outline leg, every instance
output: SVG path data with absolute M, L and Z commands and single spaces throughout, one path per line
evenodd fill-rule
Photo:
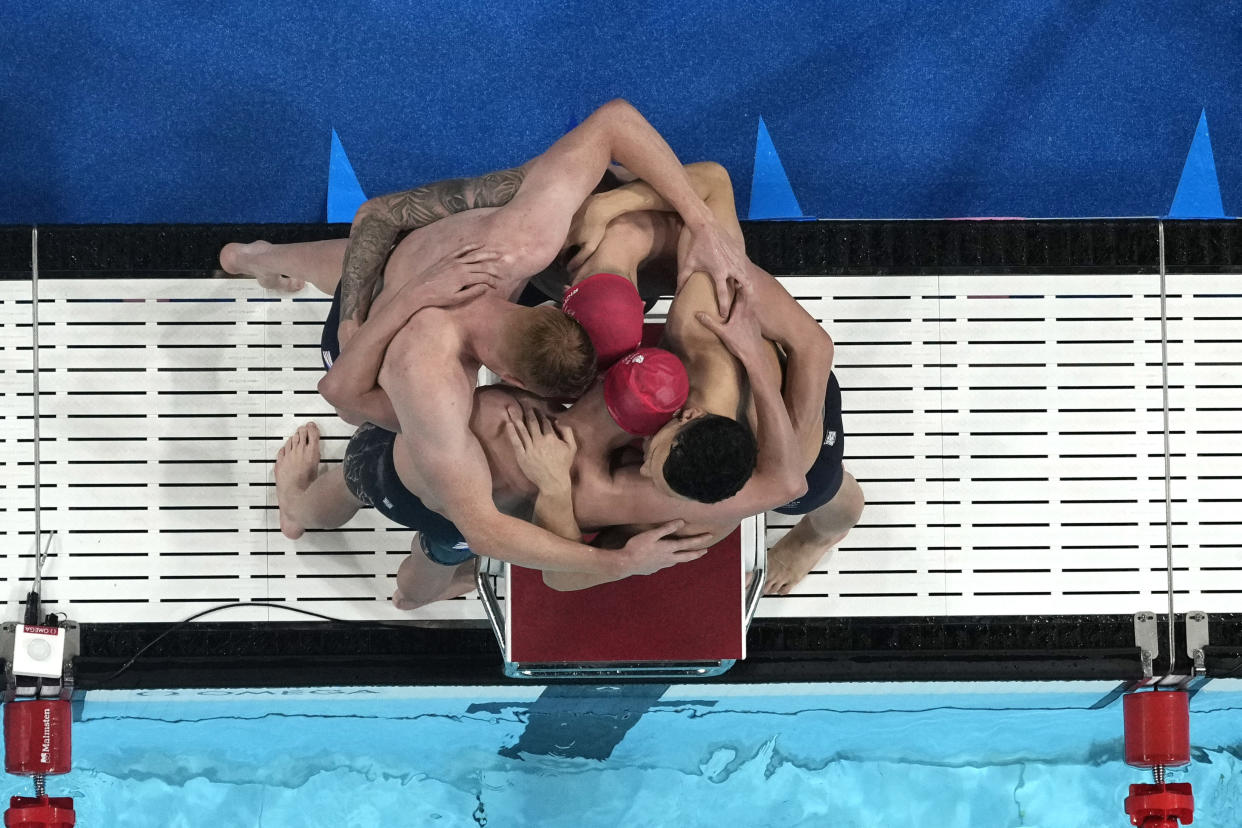
M 830 501 L 803 516 L 799 522 L 769 550 L 764 595 L 788 594 L 817 564 L 832 547 L 840 543 L 860 518 L 865 502 L 862 490 L 852 475 L 845 471 L 840 489 Z
M 400 565 L 396 578 L 396 590 L 392 597 L 392 603 L 399 610 L 413 610 L 431 603 L 465 593 L 470 589 L 460 590 L 463 585 L 463 575 L 458 571 L 467 566 L 472 574 L 476 563 L 473 559 L 457 566 L 447 566 L 433 562 L 424 552 L 416 535 L 410 549 L 411 553 Z M 471 573 L 470 584 L 473 589 L 473 578 Z
M 339 527 L 352 518 L 361 505 L 346 487 L 343 473 L 339 464 L 319 475 L 320 452 L 318 428 L 313 422 L 299 428 L 277 453 L 275 471 L 276 489 L 282 534 L 291 539 L 298 539 L 306 529 L 331 529 Z
M 219 255 L 221 267 L 228 274 L 252 276 L 265 288 L 291 292 L 299 291 L 307 281 L 329 296 L 333 294 L 340 279 L 348 239 L 329 240 L 291 244 L 274 245 L 264 241 L 257 241 L 247 244 L 229 243 L 222 248 Z

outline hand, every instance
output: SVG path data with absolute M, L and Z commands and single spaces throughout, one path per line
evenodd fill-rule
M 607 226 L 615 216 L 608 205 L 607 192 L 588 197 L 573 217 L 566 241 L 566 247 L 579 247 L 577 252 L 567 265 L 567 270 L 572 273 L 582 266 L 597 250 L 604 237 Z
M 755 314 L 750 296 L 739 289 L 735 297 L 728 320 L 723 321 L 711 314 L 700 311 L 695 314 L 697 320 L 716 335 L 732 354 L 749 369 L 765 356 L 766 341 L 763 336 L 760 323 Z
M 625 575 L 648 575 L 676 564 L 696 560 L 706 554 L 712 537 L 712 533 L 703 533 L 689 537 L 679 538 L 668 537 L 685 526 L 684 520 L 675 520 L 632 537 L 623 548 Z
M 733 281 L 739 292 L 751 293 L 752 287 L 748 271 L 748 262 L 743 244 L 726 233 L 717 221 L 712 220 L 692 226 L 687 224 L 685 230 L 689 235 L 689 243 L 683 247 L 678 267 L 677 286 L 678 290 L 693 273 L 702 271 L 709 274 L 715 284 L 719 310 L 722 317 L 729 316 L 731 301 L 729 293 L 729 281 Z
M 572 429 L 568 427 L 559 428 L 551 417 L 532 407 L 523 407 L 523 414 L 519 415 L 512 406 L 506 406 L 507 419 L 505 429 L 521 471 L 542 491 L 558 487 L 568 490 L 571 483 L 570 473 L 577 446 Z
M 479 245 L 466 245 L 454 252 L 446 255 L 434 263 L 419 276 L 407 283 L 398 294 L 398 300 L 413 313 L 424 307 L 449 307 L 469 301 L 500 285 L 497 263 L 501 257 L 499 253 L 485 249 Z

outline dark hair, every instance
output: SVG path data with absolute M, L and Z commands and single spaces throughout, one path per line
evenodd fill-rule
M 689 421 L 680 429 L 671 446 L 663 470 L 665 481 L 674 492 L 703 503 L 714 503 L 732 496 L 742 488 L 753 472 L 759 448 L 750 431 L 735 420 L 717 415 L 709 414 Z
M 536 394 L 553 399 L 575 399 L 585 392 L 596 378 L 596 352 L 583 326 L 559 309 L 551 306 L 527 309 L 512 330 L 511 346 L 514 350 L 514 371 L 517 378 Z

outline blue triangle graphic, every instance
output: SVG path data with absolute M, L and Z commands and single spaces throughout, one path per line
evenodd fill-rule
M 790 185 L 785 171 L 772 141 L 762 116 L 759 120 L 748 219 L 800 219 L 811 217 L 804 216 Z
M 340 141 L 337 131 L 333 129 L 329 163 L 327 201 L 327 222 L 332 223 L 351 223 L 358 209 L 367 199 L 359 183 L 356 175 Z
M 1203 110 L 1187 157 L 1168 217 L 1173 218 L 1225 218 L 1205 111 Z

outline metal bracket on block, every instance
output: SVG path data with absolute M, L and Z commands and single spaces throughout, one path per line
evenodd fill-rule
M 1206 668 L 1205 647 L 1210 643 L 1209 634 L 1208 615 L 1201 611 L 1192 611 L 1185 614 L 1186 650 L 1193 662 L 1193 673 L 1195 677 L 1206 675 Z
M 1134 615 L 1135 638 L 1136 646 L 1140 647 L 1143 675 L 1144 679 L 1149 680 L 1153 678 L 1155 660 L 1159 654 L 1159 639 L 1155 613 L 1149 612 L 1139 612 Z
M 76 621 L 63 621 L 59 627 L 60 634 L 66 636 L 61 659 L 61 673 L 58 679 L 41 679 L 16 673 L 14 669 L 14 650 L 19 624 L 11 622 L 0 624 L 0 653 L 4 654 L 5 663 L 3 679 L 4 683 L 0 690 L 4 703 L 20 697 L 56 698 L 67 700 L 72 697 L 75 685 L 74 661 L 80 654 L 80 630 Z

